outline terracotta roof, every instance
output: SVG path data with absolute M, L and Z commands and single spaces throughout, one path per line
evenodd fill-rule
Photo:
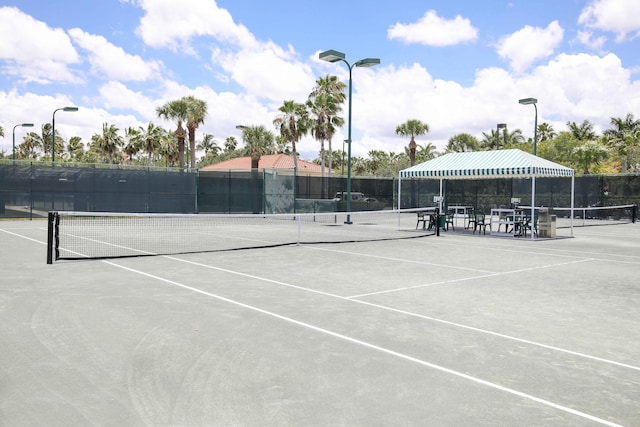
M 294 169 L 293 157 L 285 154 L 277 154 L 275 155 L 264 155 L 260 157 L 258 169 Z M 251 157 L 240 157 L 231 159 L 225 161 L 200 168 L 200 171 L 242 170 L 247 170 L 251 169 Z M 298 158 L 298 173 L 321 173 L 321 165 L 309 162 Z

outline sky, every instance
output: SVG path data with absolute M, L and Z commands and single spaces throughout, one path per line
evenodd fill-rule
M 144 126 L 150 121 L 172 130 L 175 124 L 157 118 L 156 107 L 189 94 L 208 102 L 208 114 L 196 137 L 212 133 L 221 147 L 228 136 L 242 140 L 237 125 L 262 126 L 274 131 L 273 120 L 286 99 L 304 103 L 318 78 L 331 74 L 349 84 L 349 67 L 343 62 L 331 63 L 319 60 L 319 52 L 331 49 L 343 52 L 349 65 L 363 58 L 380 58 L 380 66 L 352 68 L 352 155 L 365 157 L 370 150 L 401 153 L 409 140 L 394 133 L 397 126 L 413 118 L 429 124 L 429 133 L 416 139 L 419 144 L 432 143 L 442 152 L 450 137 L 465 132 L 480 138 L 504 122 L 510 131 L 520 129 L 526 137 L 532 137 L 536 113 L 533 105 L 519 105 L 519 98 L 537 98 L 538 123 L 547 122 L 557 131 L 567 130 L 566 122 L 592 121 L 597 132 L 610 127 L 611 117 L 640 116 L 640 1 L 636 0 L 354 0 L 302 0 L 0 0 L 0 121 L 6 136 L 0 139 L 0 151 L 10 155 L 14 131 L 17 145 L 27 132 L 51 122 L 56 108 L 78 106 L 78 112 L 55 112 L 55 127 L 62 137 L 81 136 L 85 144 L 107 122 L 121 128 Z M 317 158 L 320 144 L 308 136 L 296 145 L 303 159 Z M 348 132 L 346 124 L 333 138 L 333 149 L 341 149 Z M 13 127 L 27 121 L 35 124 L 35 128 Z M 342 114 L 347 120 L 347 104 Z

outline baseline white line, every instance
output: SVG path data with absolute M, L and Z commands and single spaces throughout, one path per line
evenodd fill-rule
M 550 264 L 542 266 L 531 267 L 523 269 L 495 273 L 484 275 L 470 277 L 443 281 L 426 284 L 412 286 L 385 290 L 350 296 L 344 297 L 348 299 L 354 299 L 369 296 L 415 289 L 438 285 L 447 284 L 466 281 L 490 277 L 502 276 L 503 275 L 517 274 L 529 271 L 547 268 L 591 261 L 593 259 L 585 259 L 555 264 Z
M 402 353 L 326 329 L 263 309 L 218 295 L 135 269 L 119 265 L 109 261 L 101 261 L 107 264 L 175 286 L 253 311 L 269 316 L 327 335 L 399 358 L 473 382 L 547 406 L 555 409 L 611 427 L 622 427 L 621 425 L 603 419 L 526 393 L 457 371 Z

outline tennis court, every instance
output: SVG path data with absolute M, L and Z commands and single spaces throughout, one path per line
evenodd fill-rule
M 15 426 L 130 425 L 211 426 L 428 426 L 551 426 L 640 425 L 640 279 L 640 226 L 636 224 L 576 228 L 574 238 L 535 241 L 443 232 L 440 236 L 335 244 L 293 245 L 242 250 L 100 260 L 68 260 L 46 265 L 47 221 L 0 221 L 0 259 L 2 263 L 0 301 L 0 425 Z

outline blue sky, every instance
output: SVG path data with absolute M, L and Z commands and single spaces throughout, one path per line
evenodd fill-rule
M 155 117 L 155 107 L 189 94 L 208 101 L 209 115 L 198 133 L 212 133 L 221 144 L 227 136 L 240 136 L 235 125 L 264 125 L 270 129 L 278 107 L 286 100 L 304 101 L 318 77 L 333 73 L 348 82 L 347 66 L 318 61 L 318 52 L 334 48 L 345 53 L 349 62 L 368 57 L 380 57 L 380 66 L 353 70 L 353 155 L 365 156 L 370 149 L 400 152 L 408 142 L 394 133 L 395 127 L 411 118 L 427 122 L 432 130 L 417 143 L 433 143 L 441 150 L 451 136 L 465 131 L 480 138 L 501 122 L 530 136 L 533 132 L 534 108 L 517 104 L 518 98 L 537 97 L 540 122 L 549 121 L 557 131 L 566 129 L 566 121 L 592 120 L 598 130 L 607 129 L 611 117 L 621 117 L 631 112 L 640 117 L 640 3 L 636 0 L 444 0 L 346 1 L 326 0 L 322 2 L 233 0 L 116 0 L 82 1 L 52 0 L 0 1 L 0 6 L 0 124 L 5 128 L 5 138 L 0 140 L 0 151 L 11 152 L 12 127 L 21 122 L 50 123 L 53 110 L 66 105 L 79 106 L 79 112 L 56 114 L 56 129 L 66 138 L 79 134 L 86 143 L 107 121 L 121 128 L 142 126 L 151 120 L 170 129 L 174 126 Z M 297 146 L 304 159 L 314 159 L 320 145 L 308 137 Z M 341 148 L 347 127 L 333 139 L 334 148 Z M 17 128 L 16 139 L 20 142 L 25 129 Z

